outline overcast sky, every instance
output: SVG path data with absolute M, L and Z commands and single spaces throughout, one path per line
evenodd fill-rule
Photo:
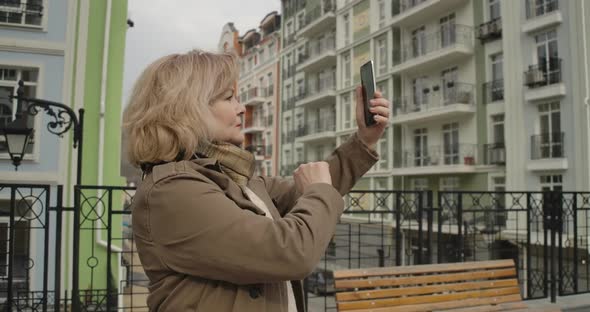
M 227 22 L 232 22 L 241 34 L 252 28 L 256 28 L 264 16 L 271 11 L 280 11 L 280 0 L 129 0 L 128 16 L 136 25 L 128 30 L 125 57 L 123 96 L 124 105 L 126 105 L 131 88 L 141 71 L 150 63 L 161 56 L 178 52 L 185 52 L 191 49 L 196 48 L 214 51 L 217 47 L 222 28 Z

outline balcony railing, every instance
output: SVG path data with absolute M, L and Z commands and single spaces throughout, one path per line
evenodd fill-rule
M 413 8 L 422 3 L 428 1 L 426 0 L 400 0 L 399 2 L 400 6 L 400 10 L 399 8 L 400 13 L 404 13 L 404 12 Z
M 335 131 L 335 116 L 330 116 L 328 117 L 324 117 L 317 120 L 317 121 L 306 124 L 304 127 L 298 129 L 298 137 L 316 134 L 324 132 Z
M 506 152 L 505 145 L 502 141 L 501 143 L 497 143 L 487 144 L 484 145 L 484 165 L 504 165 L 506 162 Z
M 306 27 L 326 14 L 331 13 L 329 12 L 334 12 L 336 8 L 336 6 L 333 0 L 323 0 L 321 5 L 319 5 L 308 11 L 306 16 L 305 19 L 305 24 L 301 27 Z
M 335 37 L 329 37 L 322 40 L 317 40 L 309 43 L 309 49 L 303 54 L 299 55 L 299 60 L 298 64 L 302 64 L 311 59 L 314 59 L 322 55 L 327 52 L 331 51 L 335 51 Z
M 290 45 L 296 42 L 296 39 L 295 34 L 291 34 L 291 35 L 286 36 L 284 40 L 284 45 L 285 47 Z
M 564 142 L 565 132 L 554 132 L 552 133 L 545 133 L 531 136 L 531 159 L 534 160 L 552 158 L 561 158 L 565 157 L 564 152 Z
M 402 50 L 402 56 L 401 61 L 403 62 L 418 58 L 451 46 L 458 45 L 472 46 L 473 42 L 472 37 L 473 31 L 472 27 L 461 25 L 450 25 L 446 29 L 423 35 L 419 35 L 405 44 Z M 394 56 L 394 65 L 396 60 Z
M 475 158 L 477 146 L 474 144 L 449 144 L 451 145 L 435 146 L 429 146 L 424 149 L 411 149 L 403 151 L 402 168 L 412 167 L 440 166 L 449 165 L 466 165 L 471 166 L 476 164 L 476 158 Z
M 432 88 L 426 88 L 417 92 L 413 95 L 404 97 L 400 99 L 394 100 L 395 114 L 405 114 L 432 110 L 445 107 L 445 106 L 455 104 L 462 104 L 473 105 L 474 101 L 474 85 L 466 83 L 449 82 L 441 86 L 432 86 Z
M 555 11 L 559 9 L 559 0 L 526 0 L 526 13 L 527 19 L 530 19 L 542 16 Z
M 538 64 L 534 65 L 530 65 L 528 69 L 524 73 L 524 77 L 525 85 L 531 88 L 535 88 L 545 86 L 562 82 L 562 60 L 559 58 L 540 58 Z
M 483 85 L 484 98 L 485 104 L 491 103 L 497 101 L 503 101 L 504 99 L 504 83 L 503 79 L 498 79 L 500 80 L 496 80 L 488 82 Z
M 294 108 L 295 107 L 295 103 L 296 99 L 295 97 L 291 97 L 293 98 L 285 99 L 283 101 L 283 110 L 289 110 Z
M 265 145 L 250 145 L 245 147 L 245 149 L 250 152 L 256 156 L 259 156 L 264 157 L 265 155 Z
M 478 30 L 478 34 L 477 38 L 483 43 L 501 38 L 502 36 L 502 21 L 500 17 L 495 19 L 479 25 Z

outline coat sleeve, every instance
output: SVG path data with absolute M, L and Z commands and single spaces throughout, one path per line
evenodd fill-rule
M 338 191 L 343 196 L 349 192 L 357 181 L 378 161 L 379 156 L 376 152 L 369 149 L 362 143 L 355 132 L 347 141 L 339 146 L 326 160 L 328 162 L 333 185 Z M 286 215 L 293 207 L 297 199 L 300 195 L 297 191 L 292 177 L 262 177 L 268 193 L 273 200 L 277 208 L 282 216 Z
M 184 274 L 208 279 L 225 281 L 240 285 L 302 279 L 309 274 L 320 260 L 334 231 L 339 216 L 343 209 L 343 201 L 339 193 L 329 184 L 319 183 L 309 188 L 296 202 L 290 214 L 284 218 L 274 220 L 240 208 L 216 185 L 197 175 L 183 173 L 156 183 L 148 195 L 149 231 L 161 262 L 170 270 Z

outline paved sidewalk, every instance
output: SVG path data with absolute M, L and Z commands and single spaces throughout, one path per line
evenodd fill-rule
M 554 304 L 551 303 L 549 298 L 534 300 L 527 300 L 526 302 L 532 307 L 537 307 L 541 308 L 548 307 L 557 307 L 561 308 L 565 312 L 590 312 L 590 294 L 579 294 L 581 295 L 576 295 L 557 297 L 557 302 Z

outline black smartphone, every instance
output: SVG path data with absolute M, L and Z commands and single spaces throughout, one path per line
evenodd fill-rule
M 374 94 L 376 90 L 374 71 L 373 61 L 371 60 L 361 66 L 360 71 L 361 82 L 363 99 L 364 107 L 365 125 L 368 127 L 372 126 L 376 124 L 376 122 L 374 118 L 374 114 L 369 111 L 370 105 L 369 101 L 374 98 Z

